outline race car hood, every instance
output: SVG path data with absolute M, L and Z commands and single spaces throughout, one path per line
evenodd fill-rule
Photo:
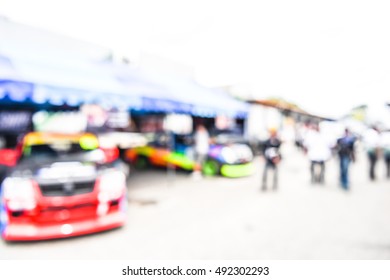
M 80 162 L 64 162 L 59 161 L 48 164 L 35 164 L 21 165 L 15 168 L 9 176 L 10 177 L 31 178 L 39 182 L 42 181 L 56 181 L 84 179 L 90 178 L 91 179 L 96 178 L 98 171 L 98 167 L 93 164 L 84 163 Z
M 61 157 L 54 159 L 26 159 L 21 161 L 12 171 L 9 175 L 10 177 L 29 178 L 35 179 L 37 181 L 68 180 L 84 178 L 96 178 L 97 174 L 99 170 L 106 167 L 100 164 L 99 164 L 96 157 L 92 154 L 85 154 L 81 156 L 71 156 Z
M 7 178 L 13 178 L 32 179 L 38 186 L 42 195 L 46 197 L 60 196 L 67 197 L 91 192 L 94 190 L 95 182 L 105 167 L 96 165 L 89 162 L 71 161 L 59 161 L 47 162 L 43 164 L 28 161 L 28 164 L 24 163 L 15 168 Z

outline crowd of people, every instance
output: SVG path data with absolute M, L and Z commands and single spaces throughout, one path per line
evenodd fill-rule
M 358 141 L 363 145 L 369 164 L 368 177 L 373 181 L 377 179 L 376 171 L 378 163 L 382 157 L 385 164 L 386 178 L 390 179 L 390 130 L 381 130 L 376 126 L 369 127 L 365 132 L 360 135 L 353 134 L 348 128 L 344 129 L 343 136 L 333 139 L 320 130 L 320 126 L 316 123 L 305 125 L 305 131 L 297 134 L 296 146 L 300 149 L 304 151 L 309 161 L 309 167 L 310 180 L 312 184 L 325 184 L 325 179 L 326 163 L 334 156 L 338 157 L 339 165 L 339 182 L 341 187 L 345 190 L 349 190 L 350 186 L 349 171 L 350 164 L 356 160 L 355 154 L 356 144 Z M 261 190 L 266 190 L 268 173 L 273 170 L 273 178 L 272 185 L 274 190 L 277 190 L 278 178 L 278 165 L 282 158 L 280 151 L 282 143 L 275 129 L 271 129 L 269 138 L 263 144 L 264 170 L 263 170 Z
M 320 125 L 315 123 L 305 125 L 305 130 L 296 135 L 297 137 L 296 146 L 303 151 L 309 162 L 309 171 L 311 184 L 325 184 L 326 163 L 333 157 L 337 157 L 339 164 L 339 185 L 345 190 L 349 190 L 350 186 L 349 171 L 349 167 L 356 159 L 355 153 L 357 141 L 361 143 L 367 155 L 369 169 L 368 174 L 370 180 L 374 181 L 377 177 L 376 171 L 378 162 L 383 158 L 385 164 L 386 178 L 390 180 L 390 130 L 381 130 L 376 126 L 369 127 L 365 132 L 360 135 L 356 135 L 346 128 L 338 138 L 331 137 L 325 132 L 321 131 Z M 271 185 L 273 190 L 278 190 L 278 182 L 279 164 L 282 160 L 281 147 L 283 142 L 279 136 L 278 130 L 272 127 L 269 131 L 269 138 L 262 143 L 262 153 L 264 160 L 264 167 L 261 179 L 261 190 L 264 191 L 268 190 L 267 184 L 271 173 Z M 210 136 L 205 126 L 200 124 L 196 126 L 194 149 L 197 166 L 202 166 L 207 156 L 210 142 Z M 201 178 L 201 171 L 198 167 L 193 174 L 195 178 Z

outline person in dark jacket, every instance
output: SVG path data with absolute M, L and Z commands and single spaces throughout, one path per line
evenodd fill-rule
M 345 129 L 345 133 L 344 136 L 337 140 L 337 150 L 339 158 L 340 164 L 340 182 L 343 189 L 348 190 L 349 188 L 349 177 L 348 172 L 349 166 L 351 161 L 355 161 L 355 157 L 354 144 L 356 140 L 354 136 L 352 135 L 348 129 Z
M 262 180 L 262 189 L 264 192 L 267 188 L 267 176 L 269 171 L 272 170 L 273 172 L 273 188 L 275 191 L 278 187 L 278 165 L 281 159 L 280 148 L 282 143 L 280 139 L 278 138 L 276 129 L 272 129 L 270 132 L 270 138 L 265 141 L 263 145 L 263 152 L 265 163 Z

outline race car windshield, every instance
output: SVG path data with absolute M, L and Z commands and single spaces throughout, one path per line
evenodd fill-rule
M 38 158 L 43 159 L 54 159 L 66 156 L 72 156 L 81 155 L 89 152 L 85 150 L 77 143 L 68 143 L 66 142 L 62 143 L 60 142 L 53 144 L 33 145 L 25 147 L 23 154 L 23 158 L 36 159 Z

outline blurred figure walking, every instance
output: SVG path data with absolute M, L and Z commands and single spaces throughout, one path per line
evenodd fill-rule
M 304 143 L 305 150 L 310 161 L 310 166 L 311 182 L 312 184 L 317 183 L 324 184 L 325 180 L 325 164 L 327 160 L 331 157 L 331 145 L 326 137 L 320 133 L 319 125 L 313 124 L 311 130 L 307 134 Z
M 197 179 L 201 178 L 201 171 L 205 160 L 206 160 L 209 149 L 209 145 L 210 139 L 209 134 L 205 126 L 201 124 L 197 125 L 196 130 L 194 137 L 194 142 L 195 158 L 196 166 L 193 173 L 193 179 Z
M 381 146 L 386 167 L 386 178 L 389 179 L 390 179 L 390 130 L 388 130 L 386 131 L 381 133 Z
M 304 151 L 304 140 L 309 129 L 308 128 L 308 124 L 304 123 L 306 124 L 297 124 L 296 128 L 295 137 L 295 145 L 299 151 Z
M 272 170 L 273 172 L 273 190 L 276 190 L 278 187 L 278 165 L 281 159 L 280 149 L 282 142 L 278 137 L 276 129 L 270 129 L 270 137 L 264 142 L 263 147 L 263 153 L 265 161 L 265 164 L 262 179 L 262 189 L 264 192 L 267 188 L 267 177 L 269 171 Z
M 356 140 L 356 138 L 352 135 L 348 129 L 345 129 L 345 133 L 344 136 L 337 140 L 337 146 L 336 146 L 339 158 L 340 164 L 340 182 L 343 189 L 348 190 L 349 188 L 349 176 L 348 172 L 350 163 L 351 161 L 355 162 L 355 157 L 354 144 Z
M 376 178 L 376 172 L 375 172 L 377 160 L 378 160 L 380 149 L 380 133 L 377 127 L 376 126 L 372 126 L 371 128 L 367 130 L 363 137 L 363 142 L 368 156 L 369 162 L 369 177 L 373 182 Z

